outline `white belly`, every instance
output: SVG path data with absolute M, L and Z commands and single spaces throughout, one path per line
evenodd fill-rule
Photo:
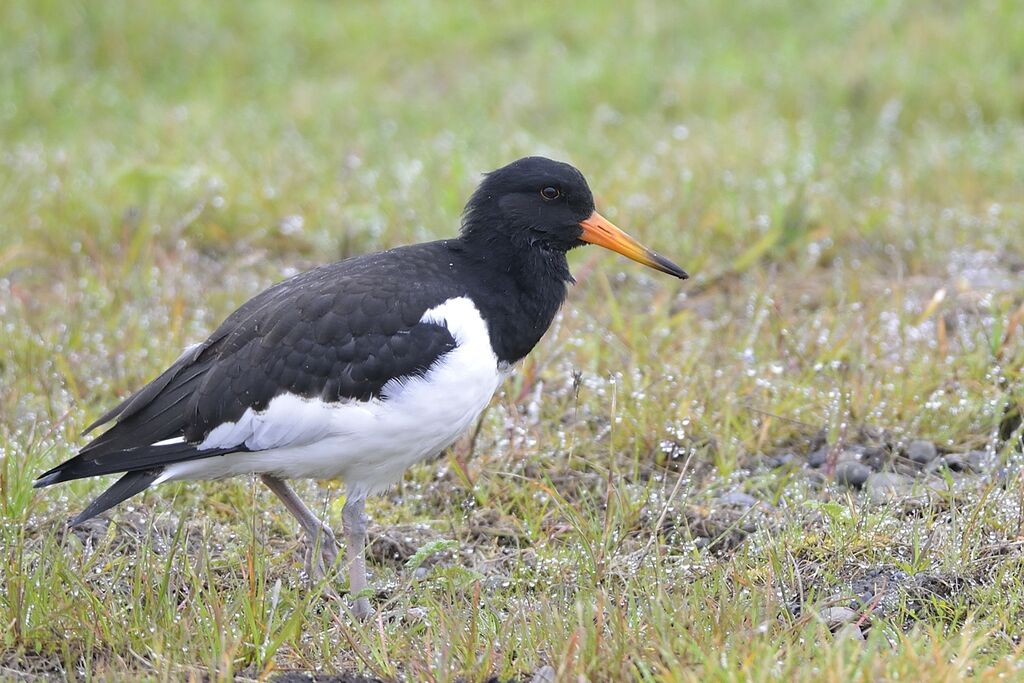
M 332 403 L 287 394 L 276 397 L 263 412 L 247 411 L 237 422 L 221 425 L 214 429 L 199 448 L 230 447 L 241 443 L 254 450 L 169 465 L 158 481 L 185 479 L 211 479 L 247 473 L 267 473 L 284 478 L 345 479 L 351 493 L 366 494 L 386 488 L 398 481 L 409 466 L 446 448 L 477 420 L 508 371 L 500 367 L 491 347 L 486 324 L 469 298 L 452 299 L 424 314 L 423 322 L 445 322 L 457 345 L 421 377 L 412 377 L 386 384 L 381 399 Z

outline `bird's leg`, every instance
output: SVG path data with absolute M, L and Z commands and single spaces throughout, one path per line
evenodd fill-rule
M 318 583 L 329 577 L 337 561 L 338 547 L 333 531 L 311 511 L 283 480 L 268 474 L 263 474 L 259 477 L 281 501 L 292 515 L 296 518 L 307 537 L 307 545 L 305 555 L 306 572 L 311 581 Z
M 350 595 L 356 596 L 352 608 L 353 615 L 360 619 L 366 619 L 372 612 L 368 597 L 358 595 L 368 587 L 366 568 L 365 553 L 366 534 L 368 519 L 364 511 L 365 498 L 361 496 L 349 497 L 344 506 L 342 514 L 347 547 L 346 552 L 348 564 L 350 584 L 349 589 Z

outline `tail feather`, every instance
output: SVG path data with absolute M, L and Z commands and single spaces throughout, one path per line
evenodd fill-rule
M 82 453 L 64 462 L 39 476 L 33 484 L 35 489 L 75 479 L 124 472 L 151 471 L 173 463 L 224 455 L 230 453 L 248 451 L 245 446 L 230 448 L 219 448 L 200 450 L 188 443 L 174 443 L 176 444 L 155 445 L 119 450 L 97 454 L 93 452 Z
M 80 453 L 121 450 L 136 447 L 141 443 L 159 441 L 181 433 L 185 426 L 185 418 L 182 404 L 189 400 L 194 390 L 193 383 L 202 375 L 195 373 L 184 378 L 180 384 L 166 389 L 162 395 L 159 403 L 152 402 L 140 408 L 125 408 L 133 411 L 129 418 L 119 417 L 115 427 L 96 437 L 81 449 Z
M 128 472 L 99 496 L 91 502 L 89 506 L 72 520 L 68 525 L 73 526 L 81 523 L 101 513 L 148 488 L 159 476 L 163 470 L 163 468 L 149 470 Z

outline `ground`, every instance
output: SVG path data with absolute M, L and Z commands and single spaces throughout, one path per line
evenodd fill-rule
M 302 680 L 391 679 L 452 681 L 931 680 L 1022 678 L 1024 487 L 1020 474 L 1024 361 L 1024 11 L 1013 0 L 987 2 L 471 3 L 75 2 L 13 0 L 0 13 L 0 679 Z M 602 213 L 692 273 L 684 284 L 592 247 L 569 255 L 578 282 L 554 327 L 496 398 L 474 434 L 370 503 L 375 620 L 359 624 L 304 583 L 297 526 L 266 490 L 250 479 L 162 486 L 77 529 L 63 525 L 110 481 L 83 481 L 35 491 L 31 479 L 75 452 L 82 429 L 121 396 L 142 384 L 260 288 L 316 263 L 456 232 L 462 204 L 483 172 L 531 152 L 572 161 L 588 175 Z M 301 483 L 301 494 L 340 528 L 340 483 Z

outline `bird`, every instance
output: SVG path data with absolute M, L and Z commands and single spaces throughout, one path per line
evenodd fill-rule
M 679 266 L 644 246 L 597 212 L 592 191 L 580 170 L 567 163 L 531 155 L 485 174 L 464 208 L 459 236 L 352 257 L 303 272 L 270 287 L 240 306 L 201 343 L 188 347 L 165 371 L 90 424 L 83 435 L 110 424 L 69 459 L 37 477 L 35 488 L 88 477 L 122 475 L 68 523 L 75 526 L 156 485 L 179 480 L 214 480 L 241 475 L 258 476 L 296 519 L 305 536 L 305 566 L 308 578 L 328 585 L 337 567 L 339 545 L 331 528 L 309 509 L 287 482 L 294 479 L 342 480 L 346 489 L 342 515 L 351 614 L 362 619 L 372 614 L 365 558 L 367 530 L 366 497 L 395 485 L 411 465 L 443 452 L 478 419 L 503 381 L 546 333 L 574 281 L 565 255 L 574 248 L 594 243 L 681 280 L 689 276 Z

